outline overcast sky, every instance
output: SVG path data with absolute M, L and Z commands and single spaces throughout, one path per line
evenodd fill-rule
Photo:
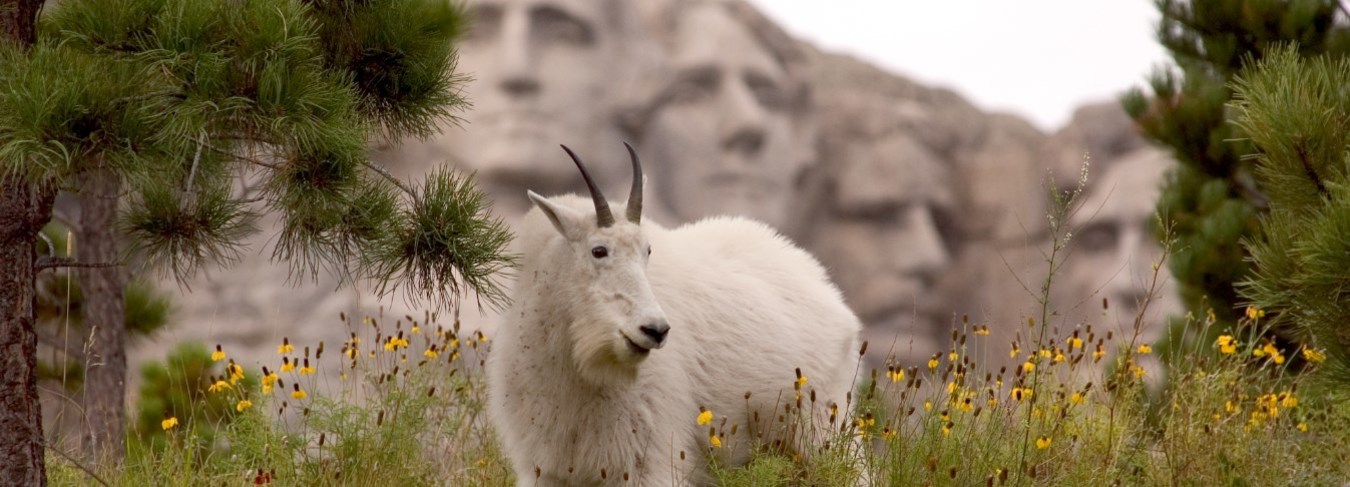
M 1026 117 L 1045 131 L 1054 131 L 1067 121 L 1075 107 L 1086 102 L 1112 100 L 1125 89 L 1142 84 L 1153 67 L 1169 59 L 1153 37 L 1158 14 L 1149 0 L 749 0 L 794 35 L 832 51 L 852 54 L 917 81 L 954 90 L 985 110 L 1009 112 Z

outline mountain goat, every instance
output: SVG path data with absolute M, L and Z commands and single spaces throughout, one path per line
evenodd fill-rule
M 740 218 L 720 217 L 669 229 L 641 219 L 643 179 L 637 154 L 628 146 L 634 176 L 627 206 L 610 206 L 578 157 L 564 146 L 590 189 L 591 202 L 574 195 L 547 197 L 527 192 L 535 207 L 526 217 L 519 236 L 523 258 L 511 309 L 503 315 L 488 363 L 488 413 L 501 438 L 520 485 L 586 485 L 631 483 L 635 485 L 705 484 L 710 482 L 706 466 L 709 452 L 727 465 L 746 462 L 752 441 L 776 442 L 790 449 L 805 435 L 839 429 L 795 430 L 787 425 L 806 416 L 826 423 L 845 416 L 857 366 L 860 324 L 816 260 L 762 223 Z

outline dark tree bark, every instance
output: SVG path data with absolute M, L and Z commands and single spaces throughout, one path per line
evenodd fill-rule
M 50 188 L 36 188 L 20 178 L 10 178 L 0 183 L 0 305 L 0 485 L 45 486 L 44 444 L 41 413 L 37 387 L 37 343 L 34 318 L 37 233 L 50 217 L 55 191 Z
M 84 298 L 83 313 L 84 324 L 91 334 L 86 355 L 84 389 L 85 415 L 88 427 L 84 435 L 84 451 L 106 467 L 121 464 L 125 449 L 125 388 L 127 365 L 124 345 L 125 325 L 125 306 L 123 294 L 128 279 L 123 267 L 79 268 L 77 275 Z M 79 195 L 81 214 L 80 232 L 75 243 L 77 261 L 84 263 L 110 263 L 119 260 L 118 237 L 115 231 L 120 180 L 112 169 L 105 167 L 93 167 L 80 176 Z
M 34 314 L 37 234 L 50 217 L 55 193 L 54 188 L 39 186 L 20 178 L 0 178 L 0 485 L 46 486 L 42 421 L 37 386 L 37 345 Z M 32 45 L 35 41 L 36 16 L 42 0 L 0 0 L 0 35 L 4 41 Z
M 6 39 L 19 42 L 24 45 L 32 45 L 36 39 L 36 16 L 42 4 L 42 0 L 0 0 L 0 33 Z

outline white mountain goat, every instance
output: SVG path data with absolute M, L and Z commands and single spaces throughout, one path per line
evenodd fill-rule
M 570 195 L 549 198 L 527 192 L 535 207 L 526 217 L 519 236 L 523 258 L 512 307 L 502 318 L 488 363 L 489 412 L 521 485 L 669 485 L 709 483 L 706 454 L 710 452 L 729 465 L 747 461 L 752 440 L 775 441 L 789 449 L 805 435 L 840 430 L 829 428 L 832 403 L 843 421 L 858 362 L 860 324 L 816 260 L 762 223 L 740 218 L 712 218 L 670 230 L 641 220 L 643 179 L 637 154 L 628 146 L 634 174 L 628 205 L 611 208 L 575 154 L 564 146 L 584 177 L 593 201 Z M 823 425 L 817 430 L 788 427 L 809 412 Z M 627 218 L 616 221 L 613 212 L 622 211 Z M 711 414 L 709 426 L 696 423 Z

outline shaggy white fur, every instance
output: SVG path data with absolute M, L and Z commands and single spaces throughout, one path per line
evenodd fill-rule
M 523 258 L 512 308 L 503 316 L 488 362 L 489 414 L 521 485 L 699 485 L 711 482 L 706 469 L 709 452 L 731 466 L 747 461 L 752 440 L 796 442 L 807 432 L 788 433 L 783 426 L 801 411 L 785 413 L 785 405 L 795 405 L 796 368 L 808 378 L 801 390 L 803 407 L 821 420 L 833 402 L 843 417 L 858 361 L 860 323 L 817 261 L 766 225 L 742 218 L 713 218 L 669 230 L 646 220 L 639 225 L 623 220 L 599 229 L 591 200 L 572 195 L 546 198 L 530 193 L 536 207 L 526 217 L 519 236 Z M 710 448 L 710 426 L 695 424 L 702 406 L 712 412 L 721 447 Z M 642 325 L 667 322 L 670 331 L 663 341 L 642 333 Z M 623 205 L 612 205 L 613 214 L 624 215 Z

